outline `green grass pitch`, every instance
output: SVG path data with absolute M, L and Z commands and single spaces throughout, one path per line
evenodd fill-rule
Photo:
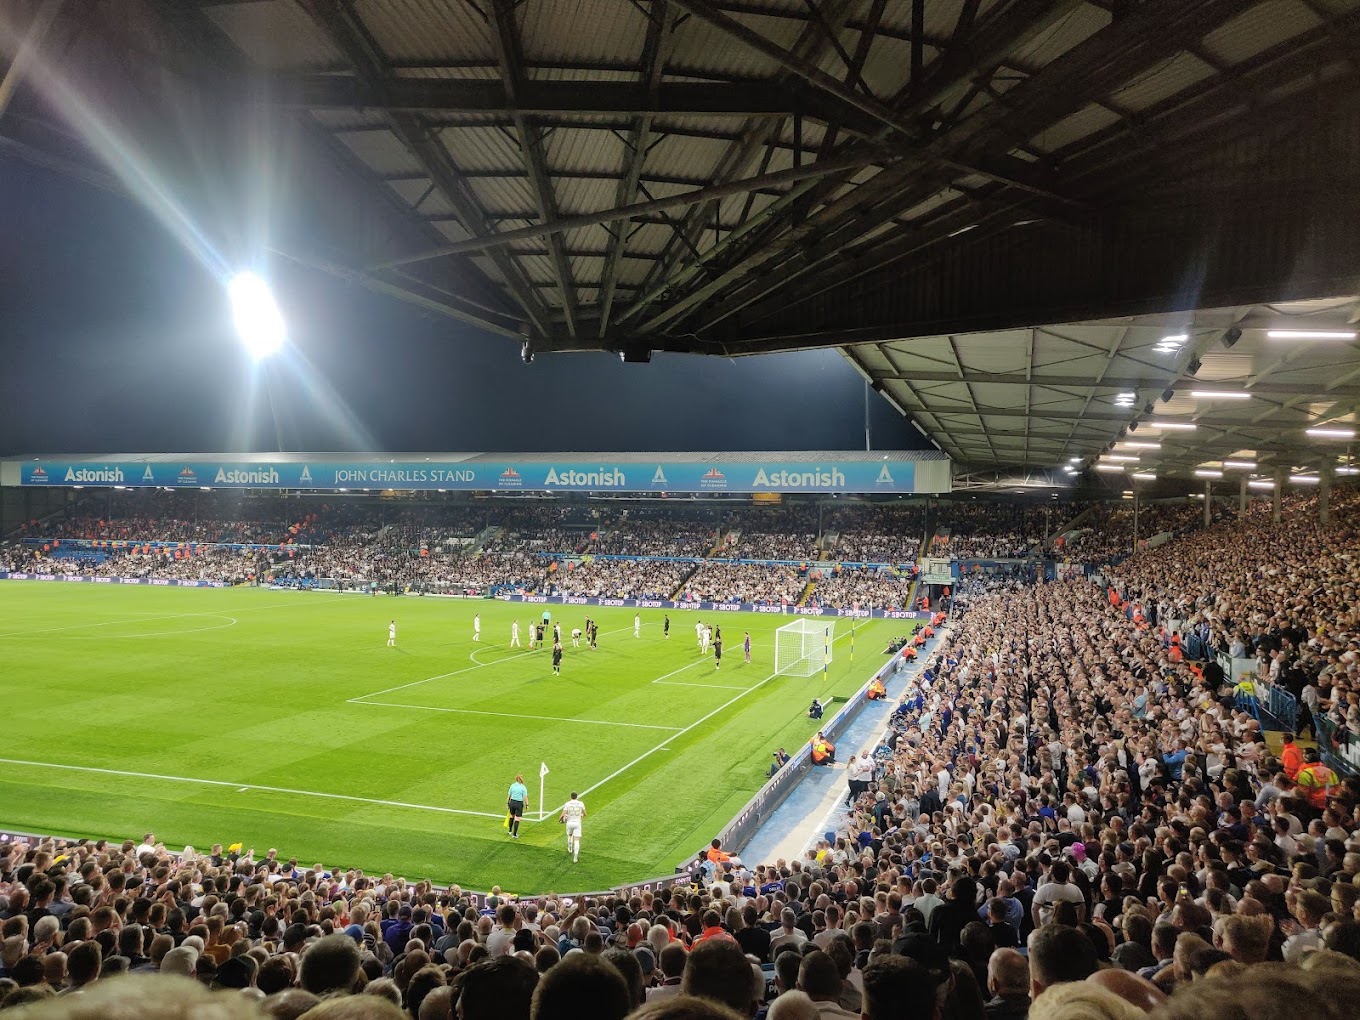
M 789 616 L 671 611 L 671 638 L 662 640 L 662 610 L 642 610 L 642 637 L 633 638 L 633 610 L 548 606 L 566 636 L 590 612 L 600 621 L 599 651 L 566 647 L 562 677 L 551 676 L 549 650 L 509 649 L 511 622 L 541 615 L 544 607 L 496 602 L 287 592 L 104 586 L 0 581 L 0 700 L 7 722 L 0 750 L 0 827 L 65 835 L 139 839 L 149 829 L 169 845 L 244 842 L 262 854 L 271 846 L 302 861 L 524 893 L 594 889 L 665 874 L 718 830 L 762 784 L 773 747 L 797 748 L 815 732 L 804 711 L 811 697 L 848 697 L 882 661 L 885 642 L 916 625 L 901 621 L 860 622 L 851 663 L 849 622 L 838 619 L 830 679 L 773 677 L 774 632 Z M 539 761 L 547 762 L 546 822 L 526 822 L 517 843 L 502 828 L 505 793 L 516 772 L 523 772 L 537 813 Z M 572 865 L 555 811 L 575 788 L 587 804 L 580 862 Z M 722 626 L 725 647 L 721 671 L 697 653 L 695 617 Z M 751 631 L 754 661 L 742 663 L 742 633 Z M 398 626 L 397 648 L 385 646 L 391 618 Z M 472 642 L 473 614 L 481 615 L 481 643 Z

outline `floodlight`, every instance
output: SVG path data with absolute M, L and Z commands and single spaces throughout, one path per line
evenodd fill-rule
M 1177 430 L 1186 431 L 1195 430 L 1197 426 L 1193 423 L 1183 422 L 1159 421 L 1150 421 L 1145 423 L 1148 428 L 1159 430 Z
M 1191 390 L 1191 396 L 1198 399 L 1227 399 L 1246 400 L 1251 399 L 1252 393 L 1244 391 Z
M 1353 439 L 1356 435 L 1355 430 L 1342 428 L 1309 428 L 1304 431 L 1309 436 L 1320 438 L 1330 438 Z
M 254 272 L 242 271 L 232 278 L 227 287 L 232 305 L 234 322 L 241 341 L 254 359 L 259 361 L 277 352 L 283 345 L 286 335 L 285 323 L 268 284 Z
M 1194 471 L 1195 477 L 1210 479 L 1221 479 L 1224 471 L 1215 469 L 1198 469 Z
M 1354 340 L 1357 336 L 1356 331 L 1349 330 L 1287 329 L 1267 330 L 1267 336 L 1272 339 L 1285 339 Z
M 1221 461 L 1224 468 L 1254 470 L 1257 466 L 1257 461 L 1239 460 L 1230 459 Z
M 1320 476 L 1296 474 L 1289 477 L 1290 482 L 1294 484 L 1318 484 L 1320 481 Z

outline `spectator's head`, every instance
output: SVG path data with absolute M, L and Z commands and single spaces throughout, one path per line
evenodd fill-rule
M 1029 963 L 1017 949 L 1003 948 L 993 951 L 988 961 L 988 981 L 987 990 L 991 997 L 1018 998 L 1028 996 L 1030 990 Z
M 1049 925 L 1032 931 L 1028 939 L 1031 999 L 1037 1001 L 1045 990 L 1053 985 L 1084 980 L 1097 969 L 1097 959 L 1090 941 L 1080 932 L 1073 928 L 1059 925 Z
M 1144 1020 L 1144 1012 L 1109 990 L 1084 981 L 1066 983 L 1055 987 L 1034 1002 L 1029 1011 L 1028 1020 Z
M 620 972 L 597 955 L 573 951 L 542 975 L 533 993 L 530 1015 L 533 1020 L 580 1020 L 582 1003 L 591 1003 L 592 1020 L 621 1020 L 631 1008 L 628 988 Z
M 645 1004 L 630 1015 L 629 1020 L 741 1020 L 743 1015 L 714 1000 L 700 997 L 683 995 L 661 999 Z
M 916 962 L 902 957 L 886 956 L 873 961 L 863 970 L 862 1020 L 936 1020 L 940 1015 L 941 1005 L 939 1000 L 940 978 Z
M 353 940 L 342 934 L 332 934 L 323 937 L 306 949 L 301 960 L 299 982 L 304 989 L 320 996 L 333 992 L 347 992 L 352 989 L 358 977 L 360 965 L 359 951 Z
M 538 977 L 535 967 L 511 955 L 481 962 L 462 972 L 458 977 L 456 1007 L 461 1020 L 527 1020 Z
M 752 1015 L 763 993 L 763 985 L 758 988 L 750 963 L 737 943 L 727 940 L 708 940 L 697 945 L 691 950 L 682 977 L 681 990 L 684 995 L 693 995 L 718 1001 L 745 1015 Z

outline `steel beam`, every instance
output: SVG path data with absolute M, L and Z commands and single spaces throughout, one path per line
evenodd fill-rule
M 798 114 L 820 121 L 836 121 L 859 135 L 877 131 L 877 122 L 847 104 L 804 87 L 762 82 L 729 83 L 657 82 L 654 88 L 647 82 L 521 80 L 512 98 L 501 81 L 391 76 L 370 83 L 356 77 L 325 74 L 276 79 L 263 88 L 241 86 L 240 91 L 249 100 L 271 105 L 318 110 L 380 109 L 390 111 L 437 113 L 549 115 L 558 113 L 697 116 L 782 117 Z
M 0 119 L 4 116 L 10 102 L 27 72 L 29 66 L 37 57 L 37 51 L 64 4 L 64 0 L 44 0 L 24 32 L 16 51 L 12 54 L 7 68 L 0 82 Z M 4 28 L 14 28 L 0 23 L 0 46 L 7 46 L 10 40 Z
M 550 222 L 559 218 L 557 203 L 543 153 L 544 137 L 538 126 L 521 108 L 520 97 L 526 83 L 523 70 L 523 60 L 513 0 L 492 0 L 494 27 L 493 35 L 500 64 L 505 97 L 511 103 L 522 157 L 534 196 L 540 222 Z M 570 264 L 564 252 L 564 242 L 561 234 L 549 234 L 547 240 L 568 335 L 576 337 L 578 321 L 577 295 Z
M 394 112 L 386 114 L 393 131 L 420 161 L 454 208 L 464 229 L 475 236 L 491 233 L 485 215 L 443 147 L 411 113 Z M 301 8 L 349 60 L 361 78 L 367 81 L 381 81 L 388 77 L 385 58 L 351 6 L 338 0 L 296 0 Z M 490 256 L 506 281 L 506 287 L 539 333 L 549 335 L 553 330 L 553 318 L 526 278 L 519 264 L 503 251 L 495 251 Z
M 390 260 L 375 268 L 383 268 L 473 251 L 498 249 L 517 241 L 642 215 L 691 206 L 754 190 L 818 178 L 847 169 L 869 165 L 882 160 L 883 154 L 862 154 L 854 155 L 699 189 L 676 195 L 594 213 L 564 216 L 553 221 L 508 231 L 483 235 L 428 251 Z
M 1106 377 L 1096 382 L 1090 377 L 1034 374 L 1027 378 L 1024 374 L 987 373 L 965 370 L 963 375 L 946 371 L 934 370 L 913 371 L 909 369 L 895 374 L 876 375 L 878 381 L 944 382 L 1085 389 L 1092 388 L 1115 391 L 1144 390 L 1234 389 L 1245 384 L 1232 380 L 1200 380 L 1193 377 L 1181 377 L 1173 380 L 1129 377 Z M 1260 383 L 1251 387 L 1250 392 L 1262 395 L 1315 397 L 1321 392 L 1317 383 Z M 1325 391 L 1328 397 L 1343 396 L 1360 398 L 1360 386 L 1339 386 Z M 960 340 L 965 351 L 967 336 L 960 336 Z

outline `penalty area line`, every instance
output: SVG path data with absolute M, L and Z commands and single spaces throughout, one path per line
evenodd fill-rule
M 351 795 L 286 788 L 256 784 L 245 784 L 235 781 L 216 780 L 132 771 L 15 759 L 0 758 L 0 763 L 18 766 L 133 778 L 235 789 L 237 793 L 247 790 L 401 808 L 440 813 L 496 818 L 504 817 L 500 812 L 486 812 L 355 796 Z
M 402 709 L 488 716 L 537 721 L 586 724 L 650 729 L 676 732 L 680 728 L 659 725 L 570 717 L 557 717 L 490 711 L 370 701 L 350 699 L 349 703 Z

